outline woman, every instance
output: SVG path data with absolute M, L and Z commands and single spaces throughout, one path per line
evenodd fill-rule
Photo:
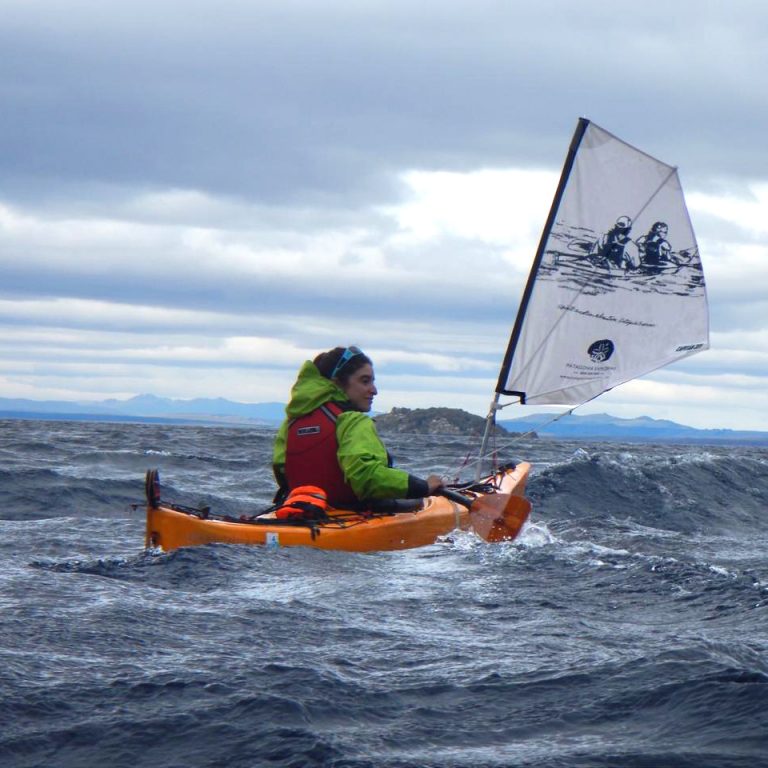
M 377 433 L 373 420 L 365 414 L 371 410 L 373 399 L 377 392 L 371 360 L 356 346 L 337 347 L 303 364 L 291 392 L 291 398 L 286 410 L 286 419 L 279 429 L 273 452 L 274 472 L 283 494 L 298 486 L 313 485 L 325 489 L 331 507 L 357 506 L 360 501 L 388 498 L 418 498 L 432 494 L 442 486 L 441 477 L 432 474 L 425 480 L 390 466 L 389 456 Z

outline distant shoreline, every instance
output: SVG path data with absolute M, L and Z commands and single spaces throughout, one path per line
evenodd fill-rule
M 213 416 L 206 418 L 189 418 L 170 416 L 147 416 L 116 414 L 101 414 L 38 412 L 8 411 L 0 411 L 0 420 L 56 421 L 96 422 L 103 423 L 132 423 L 141 424 L 145 423 L 184 426 L 224 426 L 236 428 L 261 427 L 278 428 L 279 424 L 270 422 L 237 420 L 231 420 L 225 417 L 217 418 Z
M 256 428 L 277 430 L 279 421 L 273 421 L 222 416 L 145 416 L 125 414 L 74 413 L 0 410 L 0 420 L 19 421 L 81 422 L 100 423 L 168 425 L 173 426 L 224 427 L 240 429 Z M 694 428 L 687 428 L 694 434 L 676 435 L 664 435 L 632 434 L 631 429 L 619 430 L 612 434 L 550 434 L 538 430 L 537 440 L 568 442 L 614 443 L 714 446 L 737 445 L 741 446 L 768 447 L 768 433 L 748 433 L 740 436 L 738 432 L 731 433 L 727 430 L 712 430 L 723 434 L 712 435 L 703 430 L 699 434 Z M 509 440 L 519 437 L 521 433 L 509 433 Z M 505 437 L 501 435 L 496 439 Z

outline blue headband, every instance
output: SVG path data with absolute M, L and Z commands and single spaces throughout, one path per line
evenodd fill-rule
M 338 361 L 331 374 L 330 378 L 334 379 L 343 367 L 354 357 L 359 355 L 363 355 L 363 353 L 357 346 L 350 346 L 345 349 Z

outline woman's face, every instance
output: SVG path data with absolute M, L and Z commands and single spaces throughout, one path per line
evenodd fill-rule
M 340 388 L 344 391 L 356 410 L 363 412 L 369 412 L 372 407 L 373 398 L 378 393 L 374 383 L 375 379 L 373 369 L 370 364 L 365 364 L 354 372 L 347 381 L 346 384 L 339 383 Z

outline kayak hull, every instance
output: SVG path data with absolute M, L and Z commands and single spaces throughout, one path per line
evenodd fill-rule
M 412 511 L 370 516 L 345 510 L 332 510 L 328 521 L 306 524 L 289 523 L 264 516 L 250 522 L 206 518 L 193 511 L 171 506 L 160 501 L 147 505 L 146 546 L 168 551 L 182 547 L 221 543 L 258 545 L 271 547 L 306 546 L 321 549 L 361 552 L 398 550 L 426 546 L 456 529 L 468 530 L 471 526 L 470 513 L 465 506 L 441 496 L 425 498 L 422 507 Z M 523 496 L 530 468 L 530 464 L 522 463 L 489 479 L 497 488 L 497 493 Z

